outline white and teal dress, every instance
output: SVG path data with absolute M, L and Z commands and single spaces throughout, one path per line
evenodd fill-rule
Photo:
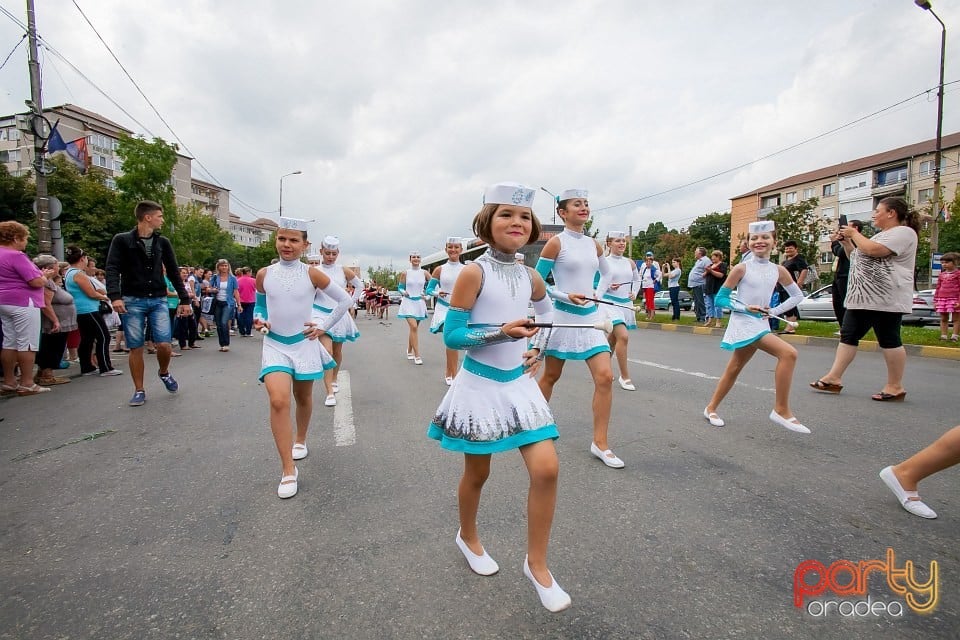
M 474 262 L 484 271 L 481 289 L 472 310 L 450 308 L 445 322 L 444 338 L 448 348 L 467 349 L 463 365 L 441 402 L 428 429 L 428 436 L 439 441 L 443 449 L 477 455 L 501 452 L 559 436 L 550 408 L 536 382 L 523 368 L 523 354 L 528 348 L 525 340 L 499 339 L 492 335 L 502 323 L 526 317 L 532 290 L 532 275 L 529 269 L 517 263 L 513 255 L 494 254 L 489 250 Z M 470 328 L 472 324 L 496 325 L 494 327 Z
M 431 279 L 426 288 L 427 295 L 436 295 L 436 303 L 430 326 L 431 333 L 442 333 L 444 322 L 446 317 L 456 280 L 465 265 L 459 262 L 448 262 L 440 267 L 440 279 Z M 443 298 L 436 294 L 438 290 L 446 294 Z
M 351 315 L 347 312 L 326 332 L 333 341 L 342 343 L 355 341 L 360 337 L 360 333 Z M 337 302 L 321 290 L 317 290 L 313 304 L 313 320 L 321 325 L 333 312 Z M 324 264 L 313 266 L 324 272 L 330 279 L 332 284 L 336 285 L 346 293 L 346 278 L 342 267 L 335 263 L 330 265 Z
M 594 277 L 600 267 L 596 241 L 592 238 L 565 228 L 558 236 L 562 247 L 554 261 L 541 257 L 537 264 L 537 271 L 546 279 L 552 270 L 556 290 L 567 293 L 578 293 L 589 296 L 594 290 Z M 609 353 L 610 349 L 604 332 L 593 328 L 556 328 L 551 330 L 545 354 L 563 360 L 586 360 L 601 353 Z M 554 299 L 554 322 L 560 324 L 598 324 L 605 320 L 595 303 L 589 302 L 582 306 Z
M 410 269 L 406 272 L 406 280 L 398 285 L 402 296 L 397 318 L 413 318 L 419 322 L 427 318 L 427 310 L 424 295 L 427 282 L 424 269 Z
M 608 268 L 607 274 L 600 278 L 596 291 L 597 297 L 614 303 L 621 306 L 601 305 L 600 310 L 604 317 L 610 320 L 613 325 L 623 325 L 629 330 L 637 329 L 636 315 L 630 293 L 640 291 L 641 281 L 635 264 L 631 259 L 620 256 L 611 255 L 606 257 Z M 614 284 L 620 285 L 615 289 L 609 289 Z
M 314 380 L 322 378 L 325 370 L 335 368 L 336 362 L 317 340 L 310 340 L 304 335 L 305 323 L 312 322 L 312 306 L 317 289 L 310 278 L 308 265 L 298 260 L 292 261 L 281 261 L 268 267 L 263 282 L 264 293 L 258 293 L 254 316 L 270 323 L 270 330 L 262 342 L 260 381 L 267 375 L 274 372 L 285 372 L 295 380 Z M 350 300 L 344 291 L 343 296 Z
M 742 308 L 754 305 L 762 307 L 769 305 L 772 294 L 779 278 L 779 267 L 767 259 L 755 258 L 744 263 L 746 272 L 737 286 L 737 299 L 735 304 L 724 304 L 729 298 L 730 289 L 725 287 L 718 293 L 717 300 L 723 307 L 736 309 L 730 315 L 730 319 L 721 342 L 721 349 L 733 350 L 747 346 L 757 341 L 770 332 L 769 320 L 759 315 L 743 311 L 736 311 L 737 307 Z

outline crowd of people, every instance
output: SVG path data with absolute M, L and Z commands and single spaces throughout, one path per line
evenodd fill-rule
M 448 389 L 429 422 L 427 434 L 445 449 L 465 456 L 458 489 L 459 527 L 453 540 L 475 574 L 492 575 L 500 569 L 481 541 L 476 518 L 493 454 L 518 449 L 529 473 L 527 554 L 522 567 L 545 609 L 559 612 L 572 602 L 548 570 L 547 551 L 557 494 L 559 463 L 553 442 L 560 433 L 549 403 L 568 361 L 584 361 L 593 383 L 591 454 L 607 467 L 620 470 L 628 466 L 613 450 L 610 422 L 615 357 L 620 389 L 635 392 L 626 357 L 629 331 L 637 328 L 634 302 L 639 296 L 650 319 L 655 295 L 665 277 L 677 317 L 682 264 L 676 257 L 659 264 L 649 252 L 639 265 L 624 257 L 626 233 L 612 230 L 601 244 L 583 232 L 591 213 L 586 189 L 563 190 L 554 204 L 565 229 L 548 240 L 534 269 L 524 265 L 517 252 L 541 232 L 531 207 L 536 191 L 513 182 L 489 186 L 472 227 L 489 250 L 470 264 L 461 264 L 462 239 L 447 238 L 448 261 L 431 272 L 422 269 L 419 252 L 410 252 L 410 268 L 399 275 L 400 304 L 397 316 L 406 322 L 406 358 L 423 366 L 419 329 L 428 316 L 425 297 L 438 300 L 429 332 L 441 335 L 447 352 L 443 376 Z M 178 266 L 171 243 L 159 233 L 164 213 L 158 204 L 144 200 L 136 208 L 137 227 L 112 239 L 104 271 L 80 247 L 68 246 L 65 264 L 46 254 L 29 261 L 24 252 L 30 231 L 16 222 L 0 222 L 0 320 L 3 330 L 3 394 L 36 395 L 70 380 L 56 375 L 74 359 L 83 375 L 119 376 L 111 355 L 125 352 L 134 390 L 129 405 L 137 408 L 146 402 L 144 351 L 157 355 L 159 381 L 170 394 L 180 389 L 169 368 L 171 359 L 195 348 L 215 329 L 220 352 L 229 352 L 232 335 L 246 338 L 263 333 L 260 376 L 269 398 L 270 427 L 282 466 L 277 496 L 286 499 L 297 495 L 300 473 L 296 462 L 307 458 L 314 380 L 323 382 L 326 406 L 335 406 L 345 346 L 361 337 L 353 316 L 362 296 L 367 318 L 388 318 L 389 292 L 337 263 L 341 247 L 337 236 L 326 235 L 313 253 L 304 220 L 281 217 L 276 235 L 277 260 L 256 272 L 219 259 L 212 270 Z M 731 313 L 720 346 L 732 355 L 702 413 L 712 427 L 726 426 L 718 408 L 758 349 L 776 358 L 775 395 L 769 421 L 794 433 L 812 433 L 791 411 L 790 392 L 798 351 L 773 332 L 770 322 L 783 319 L 801 299 L 805 268 L 789 264 L 791 243 L 786 241 L 787 264 L 770 261 L 779 241 L 772 221 L 752 222 L 734 266 L 727 265 L 722 252 L 699 247 L 688 277 L 698 321 L 717 327 L 725 309 Z M 840 339 L 833 368 L 810 385 L 816 392 L 840 394 L 843 375 L 856 354 L 858 341 L 871 329 L 876 333 L 887 368 L 887 381 L 873 400 L 904 401 L 904 350 L 899 336 L 901 315 L 910 311 L 918 220 L 901 199 L 884 198 L 872 216 L 878 233 L 867 239 L 856 225 L 840 226 L 834 239 L 846 261 Z M 960 462 L 959 426 L 912 458 L 879 473 L 905 510 L 928 519 L 937 515 L 918 498 L 917 483 L 931 474 Z M 956 271 L 951 264 L 938 295 L 938 309 L 950 314 L 960 310 Z

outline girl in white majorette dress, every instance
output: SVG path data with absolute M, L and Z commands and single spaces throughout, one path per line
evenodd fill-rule
M 335 362 L 317 339 L 345 314 L 351 302 L 350 297 L 323 273 L 302 262 L 300 258 L 307 245 L 307 221 L 281 217 L 276 235 L 276 246 L 280 261 L 258 271 L 256 279 L 256 305 L 254 311 L 254 328 L 268 330 L 263 339 L 260 379 L 264 384 L 270 400 L 270 425 L 282 464 L 282 476 L 277 492 L 280 498 L 292 498 L 298 491 L 298 471 L 293 460 L 305 458 L 308 452 L 305 443 L 312 410 L 313 381 L 322 378 L 325 370 L 335 366 Z M 317 289 L 326 292 L 336 303 L 334 310 L 321 324 L 312 319 L 312 306 Z M 296 437 L 293 436 L 290 416 L 291 389 L 296 405 Z
M 326 393 L 325 406 L 336 406 L 335 394 L 340 390 L 337 377 L 343 364 L 343 347 L 345 342 L 354 342 L 361 336 L 350 313 L 346 314 L 323 335 L 320 340 L 325 349 L 331 353 L 337 365 L 325 373 L 324 382 Z M 354 304 L 362 291 L 362 282 L 353 270 L 336 264 L 340 253 L 338 237 L 327 235 L 321 242 L 320 263 L 313 266 L 326 274 L 334 284 L 345 290 L 348 283 L 353 285 L 353 299 Z M 329 315 L 335 306 L 330 297 L 318 290 L 313 306 L 313 314 L 316 322 L 323 322 Z
M 594 290 L 594 277 L 597 271 L 606 276 L 607 264 L 600 246 L 593 238 L 584 234 L 584 228 L 590 217 L 588 193 L 585 189 L 571 189 L 562 192 L 557 201 L 557 211 L 564 223 L 565 228 L 561 233 L 549 239 L 542 250 L 536 269 L 545 280 L 553 272 L 555 286 L 548 287 L 548 293 L 554 301 L 556 320 L 560 323 L 597 323 L 603 320 L 596 304 L 585 297 Z M 608 429 L 611 410 L 613 377 L 609 345 L 601 332 L 588 328 L 558 328 L 551 333 L 547 347 L 544 372 L 539 381 L 539 387 L 548 401 L 568 359 L 585 361 L 593 379 L 594 393 L 592 402 L 593 418 L 593 440 L 590 447 L 590 452 L 610 468 L 623 468 L 624 462 L 612 452 L 608 442 Z
M 427 295 L 436 296 L 436 304 L 430 327 L 431 333 L 442 333 L 450 299 L 457 279 L 464 266 L 460 261 L 460 257 L 463 247 L 461 237 L 447 237 L 445 247 L 449 262 L 436 267 L 426 288 Z M 446 348 L 446 359 L 445 382 L 450 387 L 459 367 L 457 350 Z
M 417 365 L 423 364 L 420 354 L 418 333 L 419 323 L 427 317 L 427 311 L 424 297 L 425 287 L 430 278 L 430 274 L 425 270 L 420 268 L 421 258 L 418 252 L 412 252 L 409 257 L 411 268 L 400 274 L 398 288 L 402 297 L 397 317 L 406 320 L 408 327 L 407 359 L 412 361 Z
M 722 348 L 734 352 L 703 414 L 712 425 L 722 427 L 725 423 L 717 413 L 719 405 L 732 388 L 741 370 L 759 349 L 777 358 L 775 374 L 775 403 L 769 417 L 773 423 L 799 433 L 811 433 L 794 415 L 789 405 L 789 393 L 797 356 L 796 349 L 770 331 L 768 316 L 775 316 L 796 306 L 803 298 L 802 292 L 784 267 L 771 262 L 769 258 L 776 241 L 774 221 L 761 221 L 748 224 L 748 243 L 754 259 L 737 265 L 732 269 L 715 299 L 716 304 L 732 311 L 730 320 L 721 343 Z M 778 281 L 791 297 L 772 308 L 768 307 L 772 293 Z M 732 288 L 737 288 L 737 300 L 731 298 Z
M 474 234 L 489 244 L 489 251 L 461 271 L 444 324 L 444 340 L 448 347 L 468 350 L 461 369 L 445 395 L 427 432 L 430 437 L 439 440 L 443 448 L 464 453 L 464 470 L 458 489 L 460 525 L 455 541 L 474 573 L 491 576 L 500 569 L 481 544 L 476 524 L 481 491 L 490 471 L 491 454 L 518 448 L 529 473 L 527 554 L 522 570 L 535 587 L 543 607 L 557 612 L 570 606 L 570 596 L 556 583 L 547 566 L 547 550 L 554 512 L 559 464 L 553 442 L 559 436 L 550 409 L 533 378 L 539 366 L 540 334 L 528 325 L 527 308 L 532 299 L 537 321 L 550 322 L 553 312 L 540 275 L 516 261 L 515 251 L 539 235 L 540 225 L 530 208 L 536 191 L 513 183 L 502 183 L 486 189 L 482 208 L 473 221 Z M 528 349 L 525 341 L 533 336 L 535 347 Z
M 635 296 L 640 289 L 641 281 L 636 265 L 633 260 L 623 256 L 627 243 L 627 234 L 622 231 L 611 231 L 607 237 L 606 242 L 609 253 L 606 258 L 608 269 L 607 275 L 601 277 L 596 290 L 596 297 L 612 302 L 620 306 L 604 305 L 600 308 L 602 314 L 613 323 L 613 331 L 608 337 L 608 342 L 617 360 L 620 371 L 618 382 L 623 390 L 636 391 L 628 372 L 628 331 L 637 329 L 636 313 L 633 307 Z

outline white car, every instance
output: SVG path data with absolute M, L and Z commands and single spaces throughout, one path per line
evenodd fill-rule
M 803 299 L 797 306 L 797 313 L 802 320 L 836 321 L 836 317 L 832 304 L 832 295 L 831 286 L 828 285 L 817 290 Z M 935 312 L 931 302 L 925 299 L 924 292 L 914 292 L 912 307 L 912 312 L 903 316 L 902 323 L 919 325 L 928 324 L 935 324 L 939 323 L 939 317 Z

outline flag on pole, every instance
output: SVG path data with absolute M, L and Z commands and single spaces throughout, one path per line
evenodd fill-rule
M 61 152 L 76 165 L 81 173 L 85 172 L 88 164 L 88 155 L 86 145 L 86 139 L 82 137 L 67 143 L 63 139 L 57 128 L 58 123 L 53 126 L 47 142 L 47 152 L 51 157 Z

